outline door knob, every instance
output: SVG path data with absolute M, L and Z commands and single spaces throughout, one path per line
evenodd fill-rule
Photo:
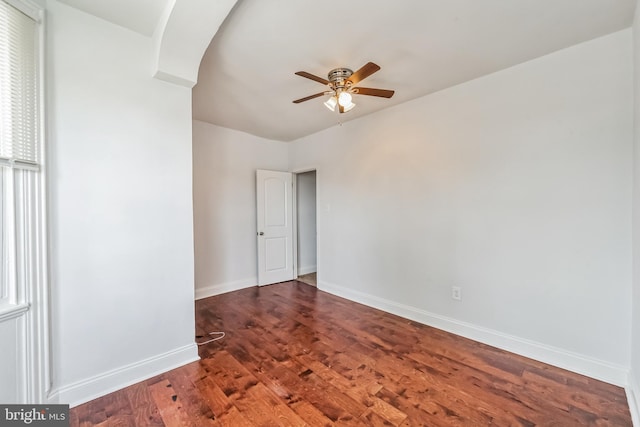
M 263 236 L 264 234 L 265 233 L 261 231 L 259 232 L 258 233 L 259 236 Z

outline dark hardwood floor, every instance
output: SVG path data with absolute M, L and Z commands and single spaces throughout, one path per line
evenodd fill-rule
M 197 334 L 204 336 L 213 331 L 226 331 L 223 339 L 200 347 L 201 360 L 71 409 L 71 425 L 132 426 L 158 425 L 173 426 L 474 426 L 632 426 L 624 389 L 553 367 L 333 296 L 308 285 L 295 281 L 259 288 L 251 288 L 196 301 Z

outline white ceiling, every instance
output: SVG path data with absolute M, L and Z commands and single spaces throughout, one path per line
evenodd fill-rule
M 193 118 L 274 140 L 290 141 L 335 125 L 532 59 L 631 26 L 635 0 L 356 0 L 345 1 L 324 0 L 239 0 L 212 41 L 201 63 L 198 82 L 193 91 Z M 303 70 L 324 78 L 329 70 L 338 67 L 358 68 L 369 61 L 377 63 L 382 69 L 362 82 L 361 86 L 396 90 L 392 100 L 360 95 L 353 99 L 357 105 L 350 113 L 332 113 L 323 106 L 324 96 L 296 105 L 291 100 L 324 91 L 322 84 L 294 75 L 296 71 Z M 168 0 L 60 0 L 65 3 L 143 34 L 151 35 Z

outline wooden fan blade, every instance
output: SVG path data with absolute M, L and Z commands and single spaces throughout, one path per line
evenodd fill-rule
M 358 70 L 351 75 L 347 80 L 350 81 L 354 85 L 360 81 L 371 75 L 381 69 L 376 63 L 369 62 L 363 66 Z
M 313 99 L 321 96 L 325 94 L 325 92 L 322 92 L 312 95 L 299 99 L 293 101 L 293 103 L 299 103 Z
M 309 73 L 304 71 L 299 71 L 294 74 L 316 81 L 325 85 L 328 85 L 330 82 L 327 80 Z
M 376 97 L 390 98 L 396 93 L 392 90 L 379 89 L 371 88 L 357 87 L 355 93 L 361 95 L 378 96 Z

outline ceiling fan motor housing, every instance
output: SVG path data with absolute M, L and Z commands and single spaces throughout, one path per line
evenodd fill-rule
M 328 79 L 334 86 L 343 87 L 345 82 L 353 73 L 352 69 L 344 68 L 337 68 L 332 70 L 328 74 Z

